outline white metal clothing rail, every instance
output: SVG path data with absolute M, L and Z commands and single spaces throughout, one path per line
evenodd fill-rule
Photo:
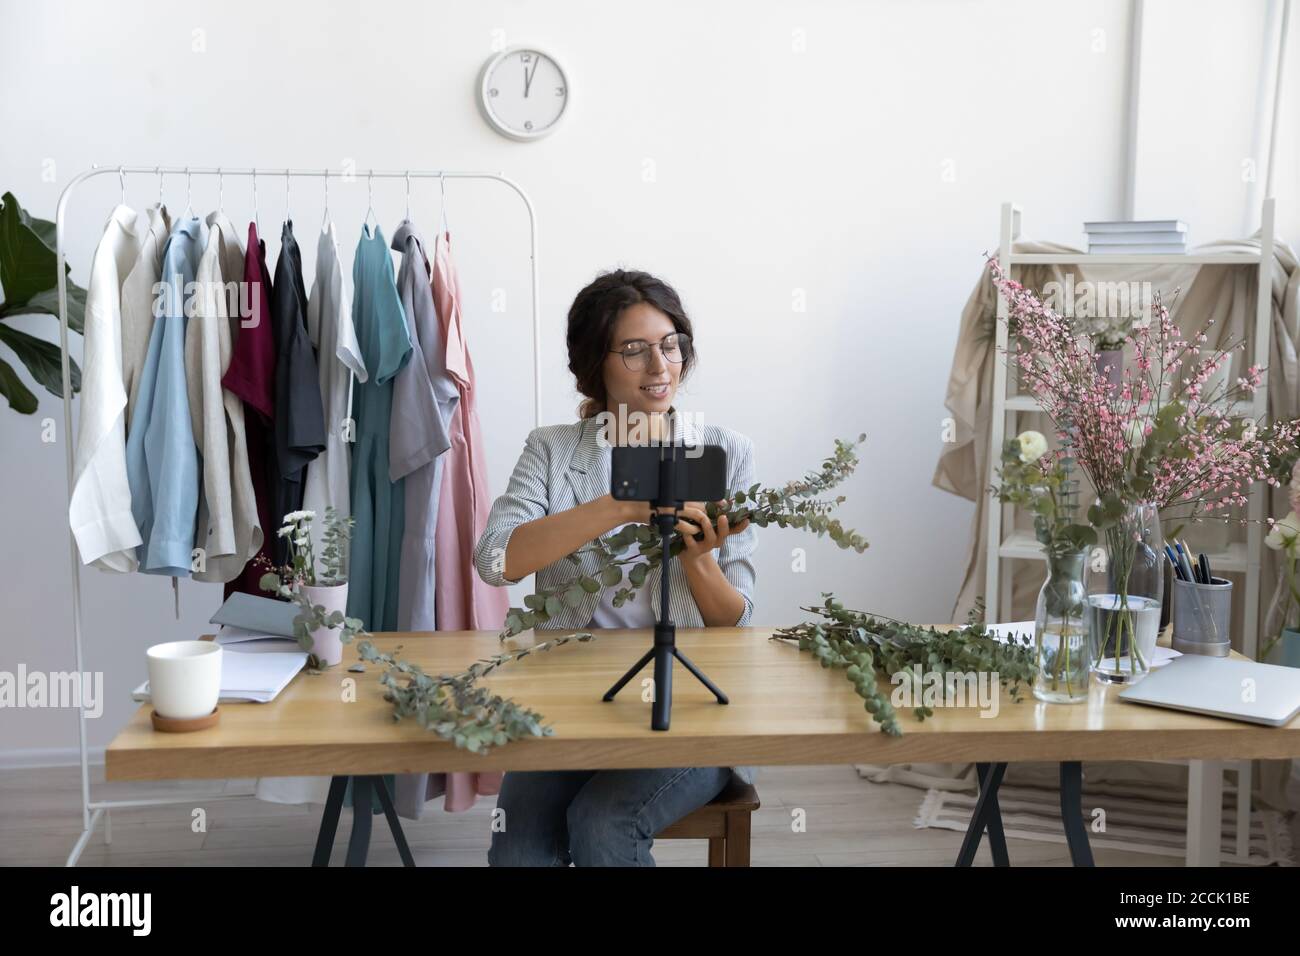
M 74 177 L 61 193 L 56 210 L 56 250 L 65 438 L 64 442 L 69 505 L 74 485 L 74 450 L 66 285 L 64 234 L 67 207 L 75 189 L 85 180 L 104 174 L 157 176 L 167 175 L 204 176 L 241 176 L 253 178 L 255 207 L 257 177 L 285 177 L 286 189 L 290 177 L 323 177 L 327 191 L 330 177 L 348 181 L 398 178 L 408 182 L 412 179 L 436 179 L 445 185 L 447 179 L 470 179 L 498 181 L 511 188 L 522 200 L 528 213 L 530 238 L 531 304 L 535 424 L 541 426 L 541 337 L 537 226 L 536 212 L 528 195 L 517 183 L 500 173 L 444 170 L 359 170 L 348 174 L 323 168 L 312 169 L 145 166 L 94 166 Z M 92 801 L 90 789 L 85 707 L 79 698 L 78 729 L 84 829 L 65 862 L 69 866 L 75 865 L 102 817 L 105 828 L 105 843 L 111 842 L 110 811 L 114 808 L 154 806 L 247 796 L 242 793 L 188 793 L 184 797 L 110 801 Z M 77 673 L 84 673 L 79 552 L 69 524 L 74 650 Z

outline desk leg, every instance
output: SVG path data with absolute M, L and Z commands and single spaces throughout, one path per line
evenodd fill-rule
M 364 867 L 367 857 L 372 826 L 373 810 L 372 796 L 374 777 L 361 775 L 352 777 L 353 822 L 346 856 L 345 867 Z
M 1086 827 L 1082 814 L 1082 766 L 1080 762 L 1061 762 L 1060 767 L 1060 801 L 1063 826 L 1073 865 L 1091 867 L 1095 865 L 1092 856 Z
M 319 830 L 312 866 L 319 867 L 328 866 L 330 857 L 348 781 L 348 776 L 334 776 L 331 782 Z
M 967 867 L 972 866 L 984 829 L 989 828 L 991 849 L 995 866 L 1007 866 L 1009 862 L 997 797 L 997 792 L 1006 769 L 1006 763 L 976 764 L 980 782 L 980 793 L 960 850 L 956 866 Z
M 395 808 L 383 777 L 378 776 L 374 778 L 378 797 L 386 817 L 404 867 L 415 867 L 415 863 L 406 840 Z
M 1186 866 L 1215 867 L 1220 866 L 1223 765 L 1222 761 L 1190 760 L 1189 765 Z
M 345 866 L 364 866 L 368 851 L 372 826 L 373 806 L 371 793 L 377 797 L 391 830 L 404 867 L 414 867 L 415 863 L 383 776 L 351 776 L 333 776 L 321 822 L 312 866 L 328 866 L 334 840 L 349 779 L 353 781 L 353 823 Z M 359 812 L 357 807 L 365 806 L 365 812 Z
M 990 796 L 992 806 L 987 821 L 987 827 L 994 866 L 1006 867 L 1010 865 L 996 787 Z M 988 779 L 988 775 L 991 771 L 991 764 L 976 765 L 982 781 Z

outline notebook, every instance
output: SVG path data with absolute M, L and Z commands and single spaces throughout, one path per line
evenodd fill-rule
M 237 592 L 230 595 L 216 613 L 210 618 L 210 622 L 245 631 L 290 638 L 294 637 L 293 620 L 300 611 L 296 604 L 271 598 Z

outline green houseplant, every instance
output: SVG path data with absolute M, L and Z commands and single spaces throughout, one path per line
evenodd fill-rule
M 58 317 L 57 266 L 55 224 L 45 220 L 32 218 L 22 207 L 12 193 L 6 192 L 0 201 L 0 303 L 0 342 L 8 348 L 38 384 L 57 397 L 62 397 L 61 352 L 59 346 L 14 327 L 9 320 L 19 315 L 46 314 Z M 0 357 L 0 393 L 14 411 L 32 415 L 38 407 L 37 397 L 22 381 L 12 364 Z M 68 324 L 69 330 L 81 334 L 84 328 L 85 291 L 69 279 L 66 284 Z M 70 358 L 71 393 L 76 394 L 81 388 L 81 371 Z

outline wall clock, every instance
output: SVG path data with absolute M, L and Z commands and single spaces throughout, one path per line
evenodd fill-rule
M 486 120 L 499 134 L 518 141 L 536 140 L 553 132 L 566 110 L 570 93 L 566 75 L 554 57 L 535 48 L 522 46 L 506 49 L 489 59 L 481 71 L 479 81 L 479 106 Z

